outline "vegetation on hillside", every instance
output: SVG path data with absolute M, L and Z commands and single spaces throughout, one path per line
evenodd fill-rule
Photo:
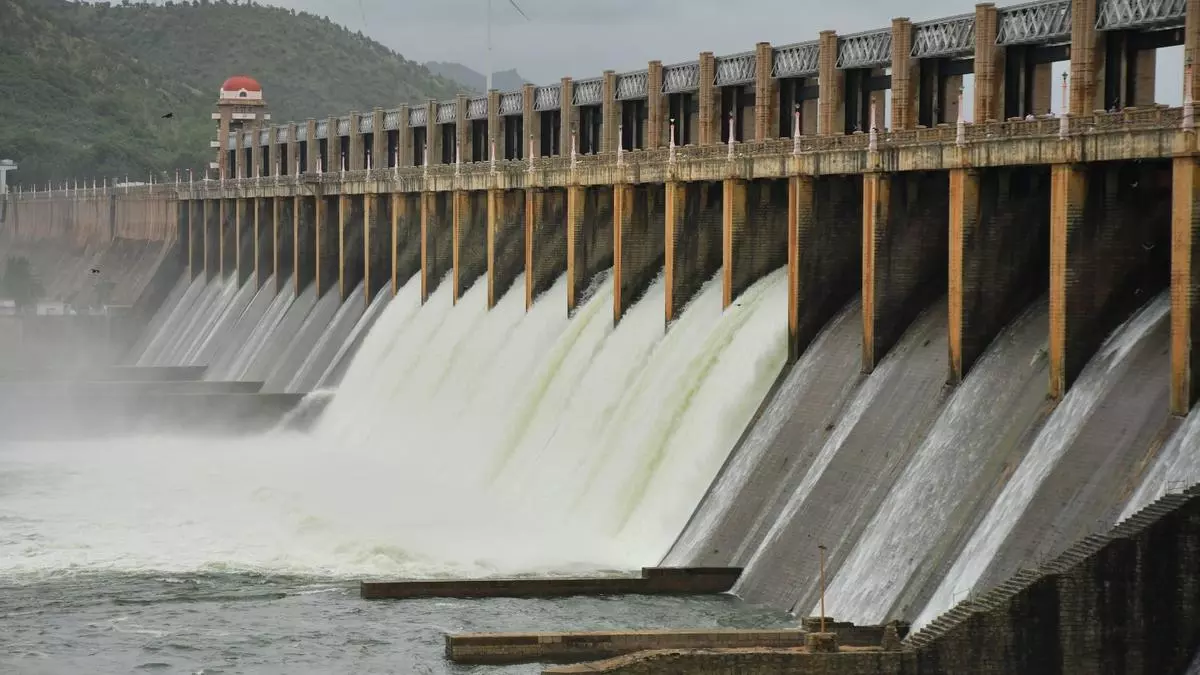
M 15 159 L 22 168 L 9 180 L 26 185 L 76 176 L 145 179 L 152 172 L 171 180 L 176 169 L 202 169 L 212 157 L 208 141 L 215 137 L 215 123 L 210 119 L 221 83 L 232 74 L 248 74 L 262 83 L 273 120 L 277 123 L 453 96 L 462 87 L 360 34 L 313 14 L 251 4 L 196 0 L 155 5 L 136 3 L 73 3 L 62 0 L 0 0 L 0 22 L 6 35 L 0 42 L 0 120 L 0 156 Z

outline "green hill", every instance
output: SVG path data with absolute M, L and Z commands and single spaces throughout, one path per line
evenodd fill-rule
M 5 27 L 5 39 L 0 41 L 0 80 L 6 95 L 0 98 L 0 156 L 14 158 L 22 169 L 12 179 L 24 184 L 74 176 L 145 176 L 152 171 L 173 175 L 175 168 L 201 168 L 212 158 L 207 142 L 216 134 L 210 116 L 221 84 L 230 74 L 250 74 L 262 84 L 274 121 L 281 122 L 453 96 L 461 86 L 361 35 L 313 14 L 256 5 L 206 1 L 147 4 L 70 3 L 62 0 L 0 0 L 0 24 Z

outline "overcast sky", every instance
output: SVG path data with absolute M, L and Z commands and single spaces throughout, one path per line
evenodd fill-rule
M 644 68 L 649 60 L 658 59 L 667 64 L 695 59 L 700 51 L 712 51 L 718 55 L 750 50 L 761 40 L 780 45 L 815 39 L 821 30 L 833 29 L 843 34 L 889 26 L 892 18 L 903 15 L 918 21 L 974 12 L 974 0 L 515 0 L 530 18 L 527 22 L 504 0 L 491 0 L 493 21 L 493 69 L 515 68 L 523 77 L 542 85 L 566 76 L 581 78 L 598 76 L 606 69 L 624 71 Z M 416 61 L 457 61 L 483 73 L 486 69 L 487 0 L 264 0 L 269 4 L 306 10 L 329 18 L 366 34 Z M 1156 100 L 1163 103 L 1181 104 L 1182 48 L 1159 50 Z M 1055 83 L 1068 64 L 1055 64 Z M 1053 109 L 1062 110 L 1056 86 Z M 968 115 L 972 81 L 967 77 Z M 999 0 L 999 6 L 1018 3 Z

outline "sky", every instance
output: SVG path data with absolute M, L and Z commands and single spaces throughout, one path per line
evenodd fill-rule
M 541 85 L 569 76 L 577 79 L 598 76 L 607 68 L 620 72 L 645 68 L 648 61 L 658 59 L 667 64 L 693 60 L 703 50 L 720 55 L 752 50 L 759 40 L 778 46 L 815 39 L 821 30 L 832 29 L 842 34 L 887 27 L 895 16 L 907 16 L 915 22 L 973 12 L 976 0 L 626 0 L 515 0 L 530 18 L 525 20 L 506 0 L 264 0 L 270 4 L 307 11 L 330 18 L 379 41 L 415 61 L 456 61 L 481 72 L 486 72 L 488 4 L 492 7 L 493 70 L 515 69 L 525 78 Z M 1158 51 L 1158 102 L 1181 104 L 1182 50 L 1177 47 Z M 1054 81 L 1068 68 L 1066 63 L 1055 64 Z M 1056 86 L 1054 111 L 1063 110 Z M 969 114 L 970 77 L 966 81 Z M 999 0 L 998 6 L 1018 3 Z

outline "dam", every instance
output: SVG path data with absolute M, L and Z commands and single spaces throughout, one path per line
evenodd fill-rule
M 4 195 L 0 253 L 27 257 L 55 297 L 98 298 L 97 268 L 110 311 L 102 316 L 0 317 L 9 347 L 0 381 L 0 443 L 12 443 L 21 469 L 54 476 L 73 499 L 48 489 L 0 502 L 23 530 L 0 545 L 6 575 L 70 568 L 176 573 L 210 569 L 364 577 L 452 577 L 613 572 L 657 565 L 743 569 L 731 594 L 763 610 L 863 624 L 912 623 L 912 650 L 1026 573 L 1097 555 L 1101 532 L 1133 532 L 1132 520 L 1163 504 L 1183 510 L 1181 494 L 1200 480 L 1196 307 L 1200 157 L 1192 92 L 1200 74 L 1200 1 L 1045 0 L 922 22 L 898 17 L 887 28 L 715 56 L 623 73 L 281 124 L 221 118 L 214 177 L 129 186 L 72 182 Z M 1171 623 L 1168 655 L 1119 672 L 1184 672 L 1200 650 L 1200 598 L 1185 574 L 1180 624 Z M 1155 50 L 1184 46 L 1183 106 L 1155 103 Z M 1195 561 L 1184 526 L 1153 529 L 1175 570 Z M 123 542 L 110 525 L 153 516 L 137 543 Z M 943 662 L 858 672 L 962 672 Z M 1063 647 L 1056 672 L 1081 672 Z M 1066 112 L 1047 115 L 1060 83 Z M 981 672 L 1018 672 L 1000 657 Z M 1050 76 L 1056 62 L 1068 63 L 1062 84 Z M 963 81 L 972 79 L 969 119 Z

